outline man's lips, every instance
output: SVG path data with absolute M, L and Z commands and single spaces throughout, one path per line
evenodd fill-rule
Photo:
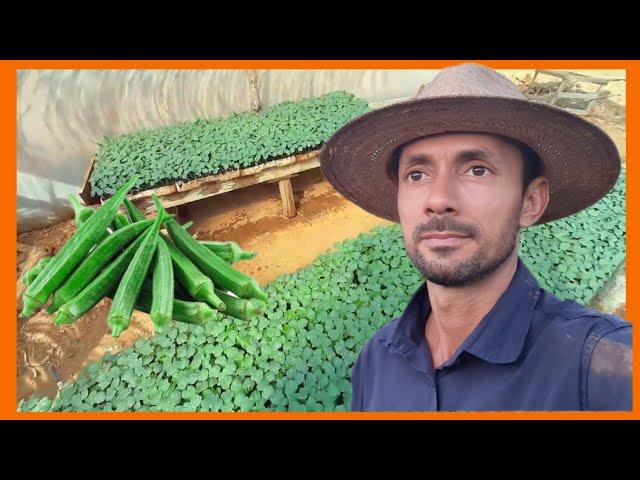
M 461 238 L 466 238 L 469 236 L 460 233 L 452 232 L 432 232 L 422 236 L 423 239 L 432 239 L 430 238 L 441 239 L 454 237 Z
M 434 247 L 449 246 L 457 246 L 463 243 L 466 239 L 470 238 L 470 236 L 455 232 L 431 232 L 420 237 L 426 242 L 428 246 Z

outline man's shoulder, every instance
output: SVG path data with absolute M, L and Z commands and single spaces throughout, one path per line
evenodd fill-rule
M 632 327 L 631 323 L 617 315 L 586 307 L 576 302 L 557 299 L 547 295 L 540 303 L 540 309 L 545 315 L 546 327 L 539 341 L 547 345 L 553 345 L 555 349 L 564 352 L 565 358 L 570 358 L 572 350 L 579 365 L 580 402 L 583 410 L 616 410 L 625 411 L 631 409 L 631 389 Z
M 574 331 L 582 331 L 591 336 L 603 336 L 615 331 L 627 331 L 631 336 L 631 323 L 619 316 L 611 313 L 606 313 L 583 305 L 574 301 L 561 299 L 542 289 L 542 297 L 535 308 L 549 320 L 548 327 L 549 333 L 565 335 Z

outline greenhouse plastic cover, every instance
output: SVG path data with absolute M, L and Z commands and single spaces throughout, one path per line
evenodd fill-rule
M 86 173 L 102 138 L 204 118 L 217 118 L 251 109 L 251 90 L 248 73 L 244 70 L 20 70 L 17 77 L 17 133 L 18 137 L 17 212 L 19 233 L 43 227 L 73 217 L 67 196 L 81 191 Z M 256 70 L 257 88 L 261 107 L 320 95 L 337 90 L 346 90 L 374 104 L 414 97 L 422 84 L 429 82 L 438 70 Z

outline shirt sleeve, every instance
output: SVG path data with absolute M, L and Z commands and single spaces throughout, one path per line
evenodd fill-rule
M 632 333 L 631 326 L 625 326 L 606 333 L 597 340 L 589 356 L 586 380 L 586 409 L 593 411 L 630 411 L 632 407 L 632 354 L 631 343 Z
M 364 395 L 363 391 L 364 385 L 363 386 L 365 357 L 366 345 L 360 353 L 352 369 L 351 383 L 352 387 L 351 412 L 360 412 L 364 411 Z

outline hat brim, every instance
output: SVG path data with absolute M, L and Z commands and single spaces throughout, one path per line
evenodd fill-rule
M 619 153 L 611 138 L 600 128 L 584 119 L 556 107 L 524 100 L 495 97 L 454 96 L 412 100 L 369 112 L 350 121 L 336 132 L 324 145 L 320 155 L 321 169 L 325 177 L 342 195 L 365 210 L 384 219 L 399 222 L 396 185 L 387 173 L 393 150 L 400 145 L 423 136 L 449 132 L 477 132 L 498 134 L 515 139 L 528 145 L 538 154 L 544 166 L 544 175 L 550 184 L 550 199 L 547 209 L 536 224 L 541 224 L 571 215 L 595 203 L 612 189 L 620 173 L 621 163 Z

